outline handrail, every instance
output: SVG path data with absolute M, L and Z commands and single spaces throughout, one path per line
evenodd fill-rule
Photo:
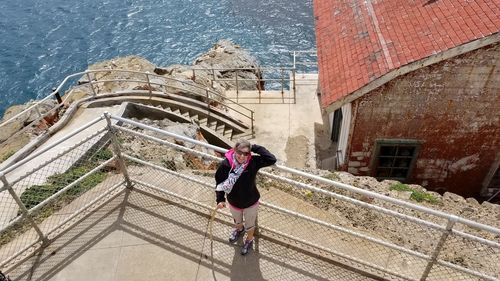
M 146 75 L 163 79 L 165 79 L 186 84 L 195 88 L 197 88 L 204 91 L 208 91 L 210 93 L 223 99 L 226 99 L 235 104 L 236 104 L 249 111 L 253 111 L 252 110 L 229 99 L 217 92 L 213 90 L 211 90 L 195 84 L 190 84 L 183 80 L 178 79 L 166 76 L 159 75 L 154 73 L 138 71 L 131 70 L 111 69 L 98 69 L 94 70 L 89 70 L 84 72 L 84 73 L 88 73 L 111 72 L 120 72 L 140 74 Z M 100 81 L 99 80 L 95 80 L 95 82 L 91 81 L 91 83 L 95 83 Z M 164 86 L 172 87 L 173 86 L 167 85 Z M 147 81 L 143 81 L 141 82 L 148 83 Z
M 429 208 L 397 199 L 381 194 L 371 191 L 366 190 L 353 186 L 310 174 L 288 167 L 276 165 L 276 167 L 283 171 L 287 172 L 323 183 L 330 185 L 349 191 L 359 194 L 371 197 L 404 207 L 450 220 L 455 220 L 460 223 L 467 225 L 471 227 L 480 229 L 495 233 L 500 235 L 500 229 L 479 223 L 457 216 L 449 214 Z
M 494 272 L 489 268 L 482 268 L 453 263 L 440 254 L 445 243 L 454 243 L 456 238 L 481 243 L 481 247 L 486 246 L 495 251 L 500 248 L 496 238 L 489 238 L 479 233 L 475 235 L 464 232 L 463 225 L 455 227 L 456 222 L 486 231 L 490 234 L 500 234 L 500 229 L 435 210 L 338 182 L 276 164 L 275 168 L 286 172 L 286 176 L 275 174 L 270 170 L 258 172 L 264 176 L 301 190 L 309 190 L 366 209 L 373 210 L 404 221 L 414 223 L 426 229 L 436 230 L 441 237 L 432 252 L 416 249 L 405 245 L 401 245 L 392 239 L 349 227 L 282 206 L 277 202 L 261 201 L 262 206 L 268 209 L 304 222 L 344 235 L 339 238 L 346 242 L 344 246 L 357 245 L 362 251 L 371 251 L 372 245 L 383 247 L 380 257 L 393 258 L 396 250 L 396 257 L 404 257 L 417 258 L 415 263 L 408 259 L 409 264 L 416 265 L 415 270 L 401 272 L 396 269 L 400 267 L 391 267 L 378 262 L 376 258 L 361 256 L 328 243 L 322 244 L 316 239 L 308 240 L 307 233 L 286 233 L 263 224 L 261 229 L 273 232 L 293 241 L 297 241 L 308 247 L 321 250 L 365 267 L 407 280 L 414 280 L 415 275 L 420 274 L 420 280 L 425 280 L 430 273 L 441 272 L 441 268 L 432 268 L 435 264 L 459 273 L 463 273 L 487 280 L 498 280 L 488 275 Z M 181 151 L 201 157 L 205 160 L 219 161 L 221 158 L 207 151 L 180 145 L 172 141 L 117 125 L 111 119 L 136 126 L 143 129 L 151 130 L 162 135 L 178 139 L 220 152 L 224 152 L 228 150 L 169 132 L 129 119 L 104 113 L 109 125 L 103 130 L 108 130 L 115 142 L 118 130 L 177 149 Z M 184 175 L 181 170 L 173 169 L 138 159 L 116 149 L 113 157 L 105 161 L 34 206 L 27 210 L 25 216 L 30 218 L 32 214 L 40 210 L 43 206 L 56 199 L 90 175 L 115 160 L 120 161 L 126 159 L 198 184 L 213 190 L 213 182 L 207 181 L 205 177 L 198 178 L 188 171 Z M 126 187 L 120 186 L 128 181 L 126 175 L 125 180 L 113 185 L 102 194 L 98 194 L 82 207 L 65 217 L 48 232 L 44 231 L 40 236 L 41 241 L 70 221 L 83 211 L 115 191 L 120 192 Z M 362 201 L 352 196 L 342 195 L 332 191 L 321 189 L 317 182 L 328 184 L 360 194 L 368 195 L 392 203 L 389 207 Z M 132 178 L 131 181 L 205 208 L 208 210 L 212 208 L 200 201 L 166 190 L 158 188 L 153 184 L 151 179 L 147 181 Z M 430 219 L 413 213 L 408 214 L 393 205 L 403 206 L 430 214 L 447 218 L 449 223 L 445 226 Z M 294 175 L 314 179 L 316 184 L 300 182 Z M 14 183 L 6 181 L 5 174 L 0 171 L 0 178 L 11 191 Z M 88 128 L 97 119 L 81 127 L 78 131 Z M 68 148 L 69 152 L 84 142 L 83 138 L 78 144 Z M 30 244 L 28 248 L 24 248 L 14 255 L 22 254 L 34 244 Z M 126 166 L 121 166 L 122 175 L 126 174 Z M 49 162 L 66 154 L 65 150 Z M 350 237 L 365 241 L 358 244 Z M 0 265 L 7 263 L 14 258 L 10 257 Z M 41 163 L 37 168 L 46 167 L 46 163 Z M 24 204 L 19 201 L 18 205 L 22 208 Z M 277 194 L 271 193 L 270 199 Z M 102 129 L 93 134 L 102 133 Z M 16 198 L 13 190 L 11 196 Z M 14 221 L 23 218 L 18 216 Z M 4 226 L 1 232 L 8 228 Z M 33 226 L 36 230 L 38 223 Z M 346 241 L 342 237 L 347 237 Z
M 368 235 L 317 219 L 264 202 L 261 202 L 263 206 L 276 210 L 294 217 L 303 219 L 328 228 L 398 251 L 422 259 L 425 263 L 425 269 L 421 275 L 420 280 L 425 280 L 436 263 L 448 268 L 488 280 L 496 280 L 495 278 L 482 272 L 458 265 L 454 265 L 439 257 L 442 247 L 451 233 L 496 249 L 500 249 L 500 243 L 463 232 L 453 228 L 457 222 L 495 234 L 500 234 L 500 229 L 483 224 L 474 222 L 460 217 L 417 205 L 376 193 L 366 191 L 346 184 L 340 184 L 352 191 L 360 191 L 356 193 L 375 195 L 376 198 L 387 201 L 396 205 L 407 207 L 427 213 L 447 218 L 448 222 L 446 226 L 440 225 L 414 215 L 408 215 L 390 208 L 375 205 L 329 191 L 320 189 L 309 184 L 299 182 L 293 179 L 282 177 L 262 171 L 263 175 L 298 187 L 310 190 L 365 208 L 374 210 L 432 229 L 438 230 L 441 234 L 438 244 L 428 255 L 415 250 L 407 248 L 396 243 L 382 239 L 376 236 Z M 210 145 L 169 133 L 141 123 L 111 116 L 112 118 L 163 134 L 172 137 L 181 138 L 185 141 L 212 149 L 216 148 Z M 316 245 L 324 250 L 379 270 L 386 271 L 386 269 L 349 255 L 345 255 L 332 249 Z M 177 145 L 158 138 L 127 129 L 137 136 L 142 135 L 146 138 L 172 147 Z M 279 169 L 283 169 L 288 174 L 304 176 L 309 174 L 291 168 L 275 165 Z M 325 183 L 331 183 L 335 186 L 341 183 L 311 175 L 307 177 Z M 185 147 L 181 147 L 183 151 L 192 151 L 199 156 L 205 154 L 209 160 L 217 157 Z M 126 158 L 146 165 L 147 162 L 127 156 Z M 388 271 L 390 274 L 407 279 L 404 275 L 400 275 L 396 272 Z M 161 166 L 157 169 L 166 170 L 170 173 L 177 173 Z M 302 240 L 307 245 L 313 246 L 315 244 Z M 217 147 L 217 151 L 222 152 L 227 150 Z M 297 238 L 286 234 L 284 236 L 292 239 Z M 208 183 L 202 183 L 212 188 Z
M 97 82 L 90 81 L 89 73 L 110 72 L 120 72 L 142 74 L 155 77 L 159 77 L 170 80 L 185 83 L 184 81 L 147 72 L 131 70 L 113 69 L 95 69 L 93 70 L 88 70 L 68 75 L 62 81 L 49 95 L 7 120 L 0 123 L 0 128 L 35 108 L 48 99 L 59 93 L 63 87 L 68 81 L 71 78 L 84 75 L 87 75 L 90 84 Z M 297 51 L 295 50 L 289 52 L 293 54 L 293 63 L 292 67 L 280 67 L 268 66 L 256 68 L 251 67 L 245 68 L 214 68 L 192 67 L 193 72 L 202 70 L 206 71 L 225 70 L 255 70 L 264 71 L 269 70 L 292 71 L 293 75 L 293 79 L 264 79 L 260 78 L 255 80 L 251 79 L 240 79 L 240 81 L 289 81 L 295 85 L 295 78 L 296 67 L 298 64 L 307 65 L 311 65 L 316 64 L 307 62 L 301 63 L 296 61 L 297 54 L 305 54 L 309 53 L 316 54 L 316 50 L 301 50 Z M 191 85 L 200 89 L 207 90 L 212 94 L 239 105 L 244 109 L 248 111 L 252 111 L 250 109 L 230 99 L 226 98 L 215 91 L 211 90 L 195 85 Z M 227 80 L 223 79 L 216 79 L 220 81 L 231 81 L 231 79 Z M 293 89 L 295 97 L 295 87 L 294 85 Z M 148 81 L 144 81 L 145 83 L 152 84 Z M 259 87 L 259 93 L 261 90 Z
M 210 105 L 210 101 L 214 101 L 220 103 L 224 106 L 241 115 L 249 119 L 251 119 L 253 115 L 253 110 L 236 102 L 213 90 L 194 84 L 189 83 L 186 81 L 170 77 L 160 75 L 148 72 L 136 71 L 132 70 L 102 69 L 98 69 L 94 70 L 89 70 L 85 73 L 105 73 L 114 72 L 131 73 L 145 75 L 146 77 L 146 81 L 129 79 L 119 79 L 97 80 L 89 81 L 89 84 L 93 85 L 92 84 L 108 82 L 134 82 L 145 83 L 149 85 L 156 85 L 178 89 L 183 89 L 190 93 L 198 96 L 207 98 L 207 104 Z M 180 88 L 173 85 L 163 84 L 150 81 L 150 77 L 154 77 L 180 83 L 185 86 L 194 88 L 204 92 L 206 94 L 204 95 L 196 92 L 190 89 L 186 88 Z M 239 110 L 228 105 L 227 102 L 231 103 L 230 104 L 238 106 L 244 110 L 249 113 L 245 113 Z M 222 102 L 209 96 L 209 94 L 219 97 L 222 101 Z M 254 130 L 252 124 L 251 126 L 252 133 Z
M 58 93 L 67 81 L 70 78 L 84 74 L 86 72 L 81 72 L 73 74 L 72 74 L 65 77 L 64 79 L 56 89 L 50 94 L 41 100 L 40 100 L 26 109 L 12 117 L 5 121 L 1 123 L 0 124 L 0 128 L 4 126 L 8 123 L 22 115 L 27 112 L 31 110 Z
M 253 118 L 254 114 L 253 110 L 230 99 L 213 90 L 175 78 L 158 75 L 154 73 L 133 70 L 111 69 L 94 69 L 67 75 L 53 92 L 41 100 L 19 113 L 0 124 L 0 128 L 37 107 L 45 101 L 59 94 L 62 88 L 67 84 L 69 79 L 79 76 L 87 75 L 88 82 L 86 81 L 92 89 L 95 96 L 96 94 L 92 84 L 108 82 L 133 82 L 144 83 L 150 85 L 157 85 L 178 89 L 182 89 L 192 94 L 207 98 L 208 107 L 210 108 L 210 102 L 214 101 L 221 104 L 225 107 L 241 115 L 246 118 L 250 119 L 249 125 L 251 126 L 252 136 L 254 131 L 253 124 Z M 145 75 L 146 79 L 145 81 L 133 79 L 120 79 L 100 80 L 95 78 L 91 80 L 90 74 L 96 74 L 98 73 L 129 73 Z M 151 77 L 157 77 L 168 81 L 181 83 L 183 85 L 188 86 L 185 88 L 180 88 L 173 85 L 163 84 L 149 81 Z M 194 88 L 204 92 L 205 95 L 196 92 L 191 88 Z M 230 106 L 229 104 L 238 106 L 242 109 L 239 110 Z M 218 97 L 220 100 L 215 99 L 211 97 Z M 68 97 L 64 98 L 66 102 Z
M 103 119 L 105 117 L 101 116 L 100 116 L 91 121 L 68 134 L 63 137 L 56 142 L 41 150 L 35 153 L 8 167 L 1 171 L 0 172 L 0 176 L 4 174 L 6 174 L 14 170 L 20 166 L 28 162 L 42 154 L 50 150 L 63 142 L 76 135 L 82 131 L 97 123 Z
M 479 223 L 454 215 L 449 214 L 429 208 L 394 198 L 374 192 L 362 189 L 357 187 L 310 174 L 296 169 L 280 165 L 275 165 L 273 166 L 285 172 L 304 177 L 323 183 L 337 187 L 346 190 L 378 199 L 400 206 L 423 212 L 429 214 L 451 220 L 456 220 L 456 222 L 464 224 L 474 228 L 480 229 L 500 235 L 500 229 L 487 225 Z M 227 152 L 227 149 L 220 148 L 212 145 L 181 136 L 155 128 L 129 119 L 111 115 L 110 118 L 139 127 L 143 129 L 148 129 L 167 136 L 178 138 L 190 143 L 208 148 L 223 153 Z M 334 195 L 334 192 L 324 191 L 323 193 L 330 195 Z

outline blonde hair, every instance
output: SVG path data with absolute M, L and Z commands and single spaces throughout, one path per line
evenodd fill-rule
M 234 149 L 240 149 L 248 147 L 250 149 L 251 149 L 251 145 L 249 141 L 245 139 L 241 139 L 243 138 L 237 140 L 234 146 Z

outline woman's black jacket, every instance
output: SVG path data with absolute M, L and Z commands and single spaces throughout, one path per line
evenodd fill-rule
M 231 191 L 227 196 L 227 200 L 231 205 L 241 209 L 250 207 L 258 201 L 260 197 L 259 191 L 257 189 L 255 181 L 257 172 L 261 168 L 272 165 L 276 163 L 276 157 L 268 151 L 265 147 L 255 144 L 251 146 L 251 151 L 257 154 L 252 156 L 248 165 L 235 183 Z M 221 161 L 215 175 L 216 185 L 217 185 L 226 180 L 231 170 L 231 165 L 227 157 Z M 216 191 L 216 203 L 225 202 L 225 191 Z

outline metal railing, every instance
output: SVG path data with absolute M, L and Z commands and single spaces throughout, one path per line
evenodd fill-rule
M 70 98 L 74 91 L 80 89 L 79 87 L 73 88 L 61 100 L 60 93 L 71 79 L 77 77 L 81 78 L 85 77 L 87 80 L 80 80 L 78 84 L 81 86 L 88 87 L 92 96 L 96 97 L 101 94 L 107 94 L 111 92 L 101 90 L 99 85 L 114 83 L 124 83 L 129 85 L 135 82 L 137 87 L 141 87 L 148 91 L 149 95 L 165 93 L 167 94 L 175 91 L 182 92 L 199 97 L 205 103 L 206 109 L 209 113 L 214 110 L 221 109 L 227 111 L 234 118 L 241 119 L 249 125 L 253 137 L 254 133 L 254 111 L 234 101 L 215 91 L 187 81 L 145 72 L 137 71 L 113 69 L 95 69 L 68 75 L 50 95 L 30 106 L 21 112 L 1 123 L 0 128 L 9 124 L 24 115 L 30 114 L 34 111 L 38 113 L 39 118 L 35 119 L 30 125 L 38 121 L 58 109 Z M 52 98 L 56 98 L 58 102 L 56 106 L 44 114 L 40 113 L 39 107 Z M 108 76 L 114 76 L 119 77 L 125 74 L 137 76 L 132 78 L 105 78 Z M 129 87 L 121 90 L 126 90 L 133 91 Z
M 281 103 L 287 101 L 296 102 L 296 69 L 292 67 L 262 67 L 257 70 L 261 73 L 255 78 L 239 78 L 240 74 L 244 72 L 253 72 L 258 71 L 254 68 L 196 68 L 192 68 L 193 77 L 196 77 L 198 72 L 209 72 L 210 82 L 212 84 L 221 82 L 229 84 L 235 89 L 236 95 L 236 101 L 248 99 L 249 98 L 240 96 L 240 93 L 245 90 L 250 91 L 255 91 L 257 88 L 259 104 L 263 99 L 272 100 L 277 100 Z M 281 97 L 270 97 L 264 93 L 266 84 L 271 84 L 271 86 L 267 87 L 267 91 L 271 89 L 277 90 L 281 93 Z M 219 78 L 220 72 L 229 72 L 234 73 L 234 78 Z M 264 78 L 265 73 L 269 73 L 268 78 Z M 293 93 L 290 95 L 285 92 Z
M 153 86 L 163 87 L 166 90 L 167 85 L 150 80 L 155 77 L 173 82 L 181 83 L 182 87 L 193 87 L 195 90 L 191 92 L 203 96 L 204 96 L 207 103 L 207 107 L 210 107 L 210 102 L 214 102 L 213 96 L 218 102 L 227 103 L 223 105 L 246 119 L 250 119 L 253 124 L 253 111 L 237 103 L 241 99 L 246 99 L 239 96 L 242 83 L 254 83 L 258 91 L 258 99 L 260 104 L 262 99 L 268 99 L 280 101 L 282 104 L 286 101 L 296 102 L 296 74 L 301 71 L 301 67 L 316 67 L 318 63 L 309 57 L 316 56 L 316 50 L 306 50 L 304 51 L 289 51 L 292 55 L 292 63 L 290 67 L 263 67 L 258 69 L 252 68 L 192 68 L 193 76 L 192 80 L 196 80 L 196 72 L 203 71 L 208 72 L 211 79 L 211 84 L 218 81 L 221 82 L 234 83 L 236 94 L 236 102 L 223 96 L 215 91 L 192 84 L 189 84 L 185 81 L 146 72 L 112 69 L 90 70 L 73 74 L 66 76 L 63 80 L 49 95 L 4 121 L 0 122 L 0 129 L 21 117 L 35 112 L 38 117 L 29 124 L 25 124 L 24 127 L 34 124 L 61 108 L 63 101 L 59 95 L 72 78 L 80 78 L 80 83 L 85 84 L 82 79 L 85 77 L 92 95 L 96 97 L 99 93 L 99 89 L 98 85 L 101 83 L 124 82 L 144 84 L 148 90 L 150 94 L 153 94 Z M 136 79 L 95 79 L 96 74 L 103 73 L 127 73 L 138 74 L 146 80 Z M 281 93 L 281 97 L 271 97 L 261 94 L 264 89 L 264 83 L 276 84 Z M 260 71 L 260 76 L 255 79 L 242 79 L 237 77 L 240 71 Z M 40 108 L 44 103 L 51 99 L 56 99 L 57 103 L 53 108 L 42 114 Z M 226 79 L 217 77 L 216 71 L 226 72 L 230 71 L 235 73 L 234 79 Z M 174 85 L 168 85 L 168 87 L 180 90 L 186 89 Z M 293 95 L 285 95 L 285 89 L 291 91 Z M 269 78 L 264 78 L 265 72 L 269 73 Z M 65 96 L 64 101 L 68 99 L 69 96 Z M 97 84 L 97 89 L 93 86 Z
M 0 189 L 0 268 L 4 271 L 12 270 L 23 258 L 48 245 L 61 233 L 79 222 L 75 218 L 85 217 L 88 213 L 128 190 L 141 190 L 188 203 L 207 216 L 213 207 L 214 172 L 220 159 L 213 152 L 225 153 L 225 149 L 171 133 L 121 117 L 105 115 L 84 126 L 24 161 L 0 172 L 3 185 Z M 261 235 L 279 236 L 303 248 L 333 260 L 387 279 L 416 280 L 497 280 L 500 276 L 500 228 L 400 200 L 283 166 L 276 166 L 259 173 L 258 183 L 261 191 L 261 209 L 258 222 Z M 49 159 L 42 157 L 58 146 L 68 148 Z M 222 216 L 230 221 L 228 212 L 223 212 Z M 86 137 L 80 135 L 92 128 L 96 131 L 87 132 Z M 99 130 L 90 125 L 103 124 Z M 177 143 L 191 143 L 190 148 Z M 76 139 L 72 145 L 65 142 Z
M 302 66 L 310 67 L 313 66 L 317 68 L 317 58 L 316 60 L 312 60 L 307 58 L 308 57 L 304 58 L 304 56 L 312 56 L 317 57 L 317 53 L 316 50 L 304 50 L 300 51 L 292 51 L 293 57 L 293 68 L 296 69 Z
M 296 79 L 299 72 L 309 71 L 313 67 L 317 69 L 317 61 L 310 58 L 312 56 L 316 57 L 316 50 L 306 50 L 304 51 L 291 51 L 292 57 L 292 62 L 291 66 L 270 67 L 248 68 L 216 68 L 212 67 L 206 68 L 192 68 L 192 75 L 196 80 L 197 72 L 205 72 L 210 79 L 212 87 L 218 82 L 227 83 L 235 88 L 236 95 L 235 100 L 255 99 L 255 97 L 250 97 L 240 96 L 240 91 L 249 90 L 253 91 L 257 88 L 258 94 L 257 98 L 259 104 L 264 100 L 276 100 L 283 104 L 287 101 L 292 103 L 296 103 Z M 252 79 L 244 78 L 240 78 L 241 72 L 247 72 L 254 73 L 257 77 Z M 275 97 L 267 94 L 263 94 L 263 91 L 268 91 L 271 90 L 276 90 L 281 93 L 281 97 Z M 230 72 L 233 78 L 223 78 L 226 72 Z M 308 80 L 305 77 L 300 80 Z M 312 79 L 314 82 L 318 79 Z M 287 95 L 286 92 L 291 93 Z

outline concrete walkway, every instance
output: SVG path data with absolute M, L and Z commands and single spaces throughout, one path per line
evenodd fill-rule
M 39 255 L 24 262 L 9 274 L 17 280 L 72 280 L 76 281 L 91 280 L 113 281 L 124 280 L 161 280 L 198 281 L 215 280 L 219 281 L 236 280 L 373 280 L 368 277 L 293 246 L 277 237 L 266 235 L 256 238 L 255 250 L 245 257 L 240 255 L 241 240 L 234 245 L 227 242 L 227 237 L 232 228 L 222 216 L 218 216 L 213 226 L 213 243 L 209 238 L 208 217 L 204 214 L 192 209 L 187 205 L 145 192 L 140 188 L 127 195 L 123 193 L 106 204 L 57 239 Z
M 295 168 L 300 168 L 309 167 L 316 168 L 316 156 L 315 147 L 316 139 L 315 124 L 323 125 L 320 106 L 316 90 L 318 77 L 317 74 L 297 74 L 296 81 L 296 104 L 280 103 L 282 95 L 280 91 L 265 92 L 260 96 L 274 98 L 268 100 L 262 99 L 260 105 L 258 100 L 259 93 L 256 91 L 247 91 L 243 92 L 238 96 L 246 98 L 239 100 L 245 102 L 244 106 L 248 107 L 255 112 L 255 138 L 251 141 L 265 146 L 276 155 L 280 163 Z M 293 93 L 285 90 L 284 95 L 285 98 L 293 98 Z M 236 92 L 228 92 L 227 95 L 236 101 Z M 254 99 L 250 99 L 253 95 Z
M 227 242 L 227 237 L 232 228 L 227 216 L 218 216 L 213 226 L 213 243 L 209 238 L 208 219 L 207 214 L 182 202 L 151 192 L 143 192 L 141 187 L 129 193 L 124 191 L 58 237 L 39 254 L 24 261 L 9 273 L 16 281 L 27 280 L 201 280 L 373 280 L 368 277 L 322 256 L 295 246 L 275 235 L 267 233 L 257 238 L 254 252 L 242 257 L 239 253 L 242 241 L 233 246 Z M 256 111 L 256 138 L 252 141 L 266 146 L 285 163 L 293 162 L 297 164 L 314 166 L 314 123 L 322 122 L 316 92 L 316 84 L 307 80 L 306 84 L 297 83 L 297 104 L 258 104 L 248 105 Z M 67 126 L 39 149 L 49 145 L 80 126 L 107 111 L 114 112 L 109 108 L 83 109 Z M 184 194 L 190 182 L 174 184 L 158 180 L 167 177 L 161 176 L 156 179 L 144 171 L 140 170 L 130 173 L 135 179 L 151 181 L 176 193 Z M 208 190 L 191 191 L 194 200 L 212 206 L 213 194 Z M 76 210 L 83 202 L 75 201 L 60 211 L 60 217 L 54 223 L 60 221 Z M 300 208 L 312 212 L 312 206 L 302 206 L 295 200 L 290 200 L 291 208 Z M 79 136 L 58 147 L 63 149 L 83 138 Z M 105 124 L 101 122 L 89 129 L 89 134 Z M 85 203 L 99 194 L 85 194 Z M 290 149 L 291 143 L 296 148 L 306 148 L 300 152 Z M 25 172 L 38 164 L 32 162 Z M 48 175 L 36 181 L 43 182 Z M 263 215 L 262 220 L 273 219 Z M 23 170 L 14 172 L 21 175 Z M 49 167 L 49 170 L 62 169 Z M 50 227 L 42 226 L 44 230 Z

